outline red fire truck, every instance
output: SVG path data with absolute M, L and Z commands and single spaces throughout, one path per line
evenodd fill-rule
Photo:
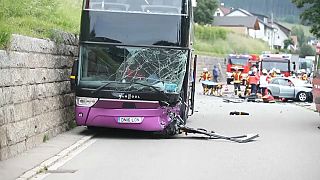
M 260 59 L 259 68 L 259 69 L 261 73 L 263 69 L 266 69 L 268 71 L 276 69 L 276 70 L 280 70 L 281 74 L 282 74 L 286 77 L 290 76 L 291 74 L 291 64 L 290 62 L 291 56 L 286 54 L 262 54 Z
M 312 92 L 314 99 L 314 103 L 315 101 L 317 111 L 320 112 L 320 59 L 319 61 L 320 55 L 320 43 L 318 43 L 316 47 L 317 53 L 314 63 L 313 82 L 312 80 L 313 88 Z
M 231 54 L 226 58 L 227 70 L 226 74 L 227 76 L 227 84 L 230 84 L 232 81 L 232 74 L 235 70 L 236 67 L 242 72 L 242 76 L 243 80 L 247 77 L 248 73 L 253 65 L 257 65 L 259 61 L 259 56 L 254 54 L 250 55 L 239 55 Z

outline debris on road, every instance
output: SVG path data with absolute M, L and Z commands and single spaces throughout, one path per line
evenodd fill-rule
M 234 112 L 230 112 L 230 115 L 248 115 L 250 114 L 246 112 L 232 111 Z
M 252 141 L 260 135 L 256 134 L 250 134 L 238 136 L 232 136 L 232 137 L 221 135 L 218 134 L 213 131 L 208 131 L 204 129 L 197 129 L 186 127 L 181 127 L 180 129 L 180 133 L 184 133 L 183 132 L 187 135 L 188 135 L 188 133 L 196 134 L 200 134 L 208 136 L 209 139 L 222 139 L 231 141 L 239 143 L 247 143 Z
M 233 103 L 242 103 L 246 100 L 243 99 L 235 98 L 229 98 L 231 99 L 227 98 L 229 99 L 225 98 L 224 97 L 223 102 L 230 103 L 230 102 Z
M 180 116 L 173 112 L 169 110 L 168 113 L 168 114 L 173 121 L 173 126 L 169 127 L 175 129 L 174 134 L 180 134 L 185 133 L 185 135 L 188 135 L 188 133 L 205 135 L 209 139 L 222 139 L 231 141 L 239 143 L 245 143 L 250 142 L 260 136 L 257 134 L 250 134 L 238 136 L 226 136 L 218 134 L 213 131 L 209 131 L 205 129 L 202 129 L 198 128 L 198 129 L 185 126 L 184 122 Z M 240 112 L 242 113 L 246 114 L 244 112 Z

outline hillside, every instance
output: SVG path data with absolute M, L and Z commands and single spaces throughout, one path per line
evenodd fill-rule
M 263 51 L 269 50 L 268 45 L 264 41 L 250 38 L 243 35 L 239 34 L 233 32 L 222 28 L 214 27 L 207 27 L 196 25 L 195 32 L 195 43 L 194 47 L 197 54 L 216 56 L 222 57 L 230 53 L 245 53 L 254 54 L 258 53 L 259 54 Z
M 273 12 L 275 19 L 284 21 L 292 23 L 298 23 L 299 21 L 299 16 L 302 11 L 302 10 L 297 8 L 291 1 L 292 0 L 220 0 L 221 3 L 225 3 L 225 6 L 229 7 L 238 8 L 242 8 L 248 10 L 249 12 L 267 15 L 270 16 Z
M 29 36 L 43 38 L 51 38 L 53 34 L 54 30 L 61 30 L 73 33 L 79 33 L 80 16 L 81 10 L 82 0 L 54 0 L 56 1 L 48 0 L 18 0 L 14 1 L 10 0 L 0 0 L 0 48 L 5 46 L 9 39 L 12 33 L 16 33 Z
M 0 3 L 1 7 L 3 7 L 0 11 L 0 48 L 4 48 L 12 33 L 16 33 L 29 36 L 43 38 L 53 38 L 54 34 L 54 30 L 61 30 L 77 34 L 79 33 L 80 17 L 82 0 L 58 0 L 54 1 L 48 0 L 18 0 L 22 3 L 16 3 L 16 1 L 8 0 L 1 0 Z M 234 52 L 243 53 L 260 53 L 260 52 L 268 49 L 267 45 L 264 42 L 243 36 L 221 28 L 196 26 L 195 33 L 195 43 L 194 47 L 197 53 L 208 55 L 223 56 L 226 54 Z

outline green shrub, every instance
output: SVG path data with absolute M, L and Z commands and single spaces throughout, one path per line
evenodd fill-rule
M 209 26 L 207 26 L 195 25 L 195 35 L 196 39 L 206 40 L 210 40 L 213 41 L 218 39 L 222 39 L 225 40 L 227 36 L 228 31 L 222 28 L 215 27 Z
M 10 40 L 11 36 L 11 32 L 9 28 L 2 26 L 0 26 L 0 49 L 5 48 L 8 44 Z

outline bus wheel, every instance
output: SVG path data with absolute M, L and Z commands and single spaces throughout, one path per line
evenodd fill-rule
M 231 84 L 231 79 L 227 79 L 227 84 Z

